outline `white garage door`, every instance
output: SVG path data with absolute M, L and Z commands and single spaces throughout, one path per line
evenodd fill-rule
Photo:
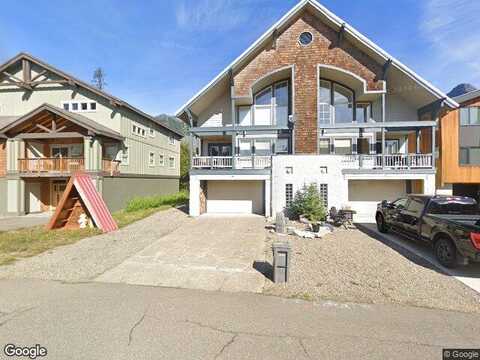
M 398 198 L 406 195 L 406 180 L 349 180 L 348 193 L 349 197 L 348 197 L 351 208 L 357 212 L 354 220 L 360 222 L 374 222 L 377 204 L 383 200 L 387 200 L 392 201 Z
M 207 213 L 216 214 L 229 214 L 233 213 L 246 214 L 264 214 L 263 193 L 263 181 L 207 181 Z

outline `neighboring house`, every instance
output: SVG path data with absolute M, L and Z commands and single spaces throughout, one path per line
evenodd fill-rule
M 27 54 L 22 53 L 0 66 L 0 214 L 21 214 L 53 210 L 61 197 L 68 179 L 76 170 L 90 173 L 111 211 L 124 207 L 127 201 L 135 196 L 175 193 L 179 189 L 179 153 L 181 132 L 146 114 L 123 101 L 77 79 Z
M 383 199 L 393 199 L 411 192 L 433 194 L 435 190 L 435 148 L 436 118 L 423 120 L 425 113 L 437 115 L 442 108 L 456 108 L 458 104 L 315 1 L 304 0 L 295 6 L 214 79 L 177 111 L 176 115 L 189 124 L 192 147 L 192 168 L 190 172 L 190 214 L 196 216 L 202 213 L 255 213 L 269 216 L 283 210 L 292 200 L 296 191 L 309 183 L 316 183 L 327 207 L 350 207 L 358 211 L 357 220 L 372 218 L 377 203 Z
M 471 196 L 479 200 L 480 190 L 480 90 L 475 90 L 454 98 L 460 104 L 460 108 L 446 112 L 442 115 L 440 123 L 440 159 L 437 180 L 437 185 L 442 193 L 457 195 Z

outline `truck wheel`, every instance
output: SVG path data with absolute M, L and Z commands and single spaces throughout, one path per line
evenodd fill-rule
M 435 242 L 434 250 L 437 260 L 444 266 L 448 268 L 453 268 L 457 266 L 457 250 L 453 242 L 449 238 L 442 237 Z
M 387 233 L 388 231 L 388 227 L 386 226 L 385 221 L 383 215 L 379 213 L 379 214 L 376 215 L 376 222 L 378 231 L 379 231 L 382 233 Z

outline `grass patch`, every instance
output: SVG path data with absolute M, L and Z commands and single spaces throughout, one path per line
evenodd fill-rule
M 131 212 L 148 209 L 153 209 L 161 207 L 166 205 L 171 206 L 176 206 L 184 204 L 188 201 L 188 194 L 186 191 L 182 191 L 175 194 L 169 195 L 145 197 L 137 197 L 128 202 L 125 212 Z
M 20 258 L 30 257 L 41 253 L 59 246 L 71 244 L 76 242 L 84 238 L 96 235 L 101 234 L 100 230 L 96 228 L 69 230 L 62 229 L 47 231 L 43 225 L 33 227 L 4 232 L 0 232 L 0 265 L 5 265 L 13 262 Z M 147 217 L 157 212 L 186 203 L 189 195 L 185 192 L 181 192 L 176 194 L 168 196 L 158 196 L 143 198 L 135 198 L 128 203 L 126 209 L 111 214 L 120 228 Z

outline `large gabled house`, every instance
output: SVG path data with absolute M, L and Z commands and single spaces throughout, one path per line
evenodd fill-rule
M 89 173 L 112 212 L 124 207 L 127 201 L 135 196 L 173 193 L 178 191 L 180 170 L 180 143 L 182 132 L 170 126 L 164 119 L 152 117 L 124 101 L 94 87 L 28 54 L 21 53 L 0 66 L 0 215 L 9 215 L 51 211 L 55 209 L 70 176 L 77 171 Z
M 377 203 L 383 199 L 394 199 L 410 192 L 431 194 L 435 191 L 437 119 L 442 110 L 456 108 L 458 104 L 316 1 L 303 0 L 287 13 L 216 77 L 182 106 L 175 114 L 190 125 L 190 139 L 192 146 L 190 178 L 190 215 L 195 216 L 205 213 L 255 213 L 270 216 L 285 209 L 293 199 L 295 192 L 307 184 L 316 183 L 327 207 L 348 207 L 357 211 L 357 221 L 371 220 Z

